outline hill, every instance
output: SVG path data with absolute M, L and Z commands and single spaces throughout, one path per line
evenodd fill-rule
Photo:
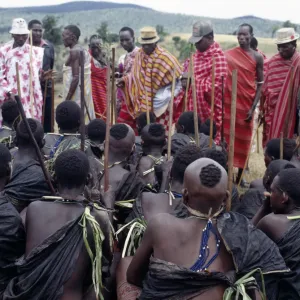
M 137 5 L 102 2 L 83 1 L 79 2 L 71 2 L 60 5 L 20 8 L 4 8 L 0 9 L 0 33 L 6 33 L 5 36 L 0 37 L 0 41 L 8 38 L 7 32 L 13 18 L 18 17 L 23 17 L 28 21 L 32 19 L 41 19 L 48 14 L 52 14 L 59 18 L 59 25 L 64 26 L 68 24 L 75 24 L 79 26 L 82 32 L 84 38 L 96 33 L 96 29 L 100 27 L 101 22 L 107 22 L 109 26 L 109 31 L 116 34 L 120 28 L 124 26 L 130 26 L 136 30 L 146 25 L 150 25 L 155 26 L 159 24 L 164 26 L 166 32 L 171 33 L 184 33 L 191 32 L 192 24 L 197 20 L 211 20 L 214 26 L 216 34 L 232 34 L 241 23 L 248 22 L 254 27 L 255 35 L 259 37 L 271 37 L 274 27 L 280 26 L 282 22 L 262 19 L 251 16 L 246 16 L 233 19 L 220 19 L 179 14 L 166 13 L 153 10 Z

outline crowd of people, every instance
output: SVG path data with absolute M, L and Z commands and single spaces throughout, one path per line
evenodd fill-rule
M 115 67 L 103 48 L 102 36 L 94 35 L 90 38 L 88 50 L 79 44 L 80 30 L 76 25 L 67 25 L 62 32 L 63 44 L 71 50 L 63 68 L 63 99 L 53 111 L 53 71 L 55 52 L 50 42 L 43 39 L 42 23 L 38 20 L 26 21 L 19 18 L 13 20 L 10 32 L 13 39 L 0 48 L 0 92 L 1 114 L 0 143 L 0 300 L 77 299 L 118 299 L 122 300 L 149 299 L 300 299 L 300 169 L 298 155 L 300 80 L 300 55 L 296 49 L 299 36 L 293 28 L 281 28 L 276 35 L 278 54 L 268 59 L 257 47 L 254 30 L 250 24 L 241 24 L 236 32 L 239 46 L 224 52 L 214 38 L 214 31 L 211 22 L 203 21 L 194 23 L 189 41 L 195 48 L 195 53 L 181 65 L 173 55 L 158 44 L 160 39 L 154 27 L 143 27 L 136 43 L 134 30 L 125 26 L 119 32 L 120 44 L 126 52 Z M 228 169 L 238 167 L 236 183 L 240 182 L 251 146 L 255 111 L 258 105 L 261 112 L 260 122 L 264 125 L 263 138 L 266 171 L 264 177 L 255 179 L 242 194 L 235 184 L 228 191 Z M 116 124 L 106 122 L 108 75 L 116 66 Z M 237 72 L 237 98 L 233 166 L 228 164 L 228 144 L 230 137 L 231 104 L 235 69 Z M 85 119 L 81 119 L 81 83 L 84 79 Z M 26 118 L 20 118 L 19 103 L 24 107 Z M 174 77 L 175 81 L 173 109 L 170 105 Z M 52 119 L 54 115 L 59 132 L 53 132 Z M 215 105 L 211 113 L 212 98 Z

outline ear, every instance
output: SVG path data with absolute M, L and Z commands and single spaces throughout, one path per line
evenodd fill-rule
M 183 202 L 185 205 L 188 205 L 188 196 L 189 198 L 188 192 L 186 188 L 183 188 L 182 192 Z
M 288 195 L 284 192 L 283 193 L 282 197 L 283 195 L 282 200 L 282 204 L 286 204 L 287 203 L 289 199 Z

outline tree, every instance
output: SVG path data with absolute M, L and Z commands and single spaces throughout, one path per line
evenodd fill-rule
M 115 33 L 109 33 L 108 28 L 108 23 L 106 22 L 102 22 L 99 29 L 97 31 L 98 35 L 102 38 L 103 42 L 108 44 L 110 45 L 119 41 L 119 35 Z
M 159 34 L 160 40 L 160 41 L 164 41 L 165 37 L 169 34 L 168 33 L 164 31 L 164 26 L 162 25 L 156 25 L 156 29 L 158 36 Z
M 62 27 L 57 27 L 57 23 L 58 19 L 56 17 L 48 15 L 46 15 L 42 21 L 43 25 L 44 31 L 43 37 L 47 40 L 49 40 L 52 44 L 57 45 L 61 45 L 62 43 Z
M 298 26 L 296 25 L 298 24 L 295 24 L 291 22 L 289 20 L 285 21 L 282 25 L 282 27 L 287 28 L 294 28 L 296 31 Z
M 279 31 L 280 27 L 281 26 L 276 25 L 274 27 L 273 25 L 272 32 L 272 37 L 273 39 L 275 35 L 278 29 Z

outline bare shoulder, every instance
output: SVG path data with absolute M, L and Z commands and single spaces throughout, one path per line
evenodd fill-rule
M 92 214 L 101 227 L 104 226 L 104 227 L 108 226 L 110 221 L 109 222 L 109 217 L 107 212 L 104 210 L 94 210 L 93 209 Z
M 274 241 L 276 242 L 280 240 L 282 238 L 288 227 L 289 221 L 286 215 L 275 214 L 271 213 L 260 220 L 258 224 L 257 223 L 257 227 L 261 230 Z
M 166 234 L 168 231 L 172 230 L 176 230 L 177 225 L 183 221 L 175 217 L 168 213 L 161 213 L 152 217 L 148 224 L 147 228 L 149 228 L 149 230 L 158 232 Z
M 264 60 L 263 55 L 257 51 L 254 51 L 253 49 L 255 59 L 257 63 L 262 64 L 263 64 Z

